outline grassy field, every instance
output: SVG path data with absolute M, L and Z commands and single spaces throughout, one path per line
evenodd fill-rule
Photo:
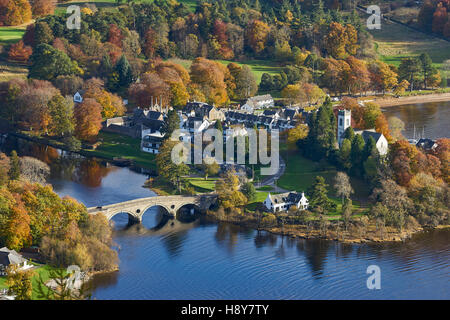
M 0 27 L 0 45 L 8 45 L 19 41 L 22 37 L 25 32 L 26 28 L 27 27 Z
M 156 169 L 155 159 L 155 155 L 140 151 L 140 140 L 126 136 L 112 133 L 100 132 L 99 137 L 104 140 L 101 145 L 95 150 L 87 152 L 94 156 L 104 157 L 111 159 L 115 157 L 124 158 L 134 160 L 136 164 L 145 168 L 152 169 Z
M 3 62 L 0 62 L 0 82 L 7 81 L 8 81 L 14 78 L 26 78 L 28 73 L 28 69 L 24 66 L 23 66 L 16 64 L 5 62 L 1 61 Z
M 303 157 L 299 152 L 286 152 L 282 152 L 282 156 L 286 163 L 286 170 L 284 175 L 277 181 L 277 185 L 282 188 L 289 190 L 294 190 L 299 192 L 306 191 L 311 186 L 314 181 L 315 177 L 319 175 L 324 177 L 327 183 L 331 184 L 336 174 L 336 169 L 333 167 L 323 169 L 319 168 L 319 164 Z
M 416 56 L 422 53 L 428 53 L 432 59 L 436 67 L 440 68 L 443 61 L 450 59 L 450 42 L 433 37 L 417 31 L 415 31 L 404 26 L 391 23 L 392 22 L 382 21 L 381 30 L 371 30 L 370 32 L 373 36 L 376 43 L 376 49 L 380 59 L 387 63 L 388 63 L 398 66 L 403 58 L 411 56 Z
M 206 192 L 211 192 L 215 190 L 215 184 L 217 180 L 217 178 L 209 178 L 205 180 L 204 178 L 200 177 L 192 177 L 187 179 L 197 192 L 203 193 Z

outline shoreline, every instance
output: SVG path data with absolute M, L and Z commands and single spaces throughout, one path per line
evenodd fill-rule
M 213 212 L 210 211 L 205 215 L 210 218 L 215 222 L 224 222 L 253 229 L 257 231 L 265 231 L 275 235 L 286 236 L 292 239 L 319 240 L 336 241 L 347 244 L 376 243 L 393 243 L 403 242 L 411 238 L 415 235 L 425 231 L 428 229 L 436 230 L 441 229 L 450 229 L 450 225 L 439 225 L 435 227 L 424 226 L 426 227 L 419 226 L 406 230 L 399 231 L 392 227 L 385 227 L 385 230 L 382 236 L 378 235 L 379 231 L 373 230 L 375 226 L 373 225 L 368 225 L 365 233 L 358 236 L 351 234 L 344 235 L 343 229 L 338 233 L 334 230 L 327 230 L 326 235 L 322 234 L 321 230 L 316 228 L 310 228 L 308 231 L 308 227 L 304 225 L 286 225 L 283 227 L 276 226 L 264 227 L 259 227 L 252 221 L 243 221 L 219 219 Z
M 373 102 L 377 103 L 381 108 L 386 108 L 403 105 L 416 104 L 426 103 L 439 102 L 450 102 L 450 93 L 442 93 L 440 94 L 433 93 L 429 94 L 419 95 L 395 98 L 391 97 L 387 98 L 373 98 Z

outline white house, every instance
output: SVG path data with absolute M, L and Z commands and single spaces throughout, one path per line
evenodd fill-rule
M 294 205 L 300 210 L 308 210 L 309 202 L 303 192 L 300 194 L 296 192 L 288 192 L 281 194 L 268 194 L 267 198 L 263 202 L 265 206 L 268 210 L 272 212 L 276 212 L 287 211 L 290 207 Z
M 252 97 L 248 99 L 246 103 L 242 106 L 241 105 L 241 110 L 247 111 L 248 112 L 252 112 L 256 109 L 260 109 L 274 107 L 274 101 L 270 94 L 266 94 L 268 95 L 264 95 Z
M 82 93 L 80 93 L 79 91 L 75 93 L 73 97 L 73 101 L 76 103 L 82 103 L 83 101 Z
M 0 249 L 0 276 L 5 275 L 6 273 L 6 268 L 11 265 L 18 265 L 20 270 L 26 270 L 34 267 L 30 264 L 27 263 L 29 262 L 18 253 L 14 250 L 11 250 L 5 247 L 1 248 Z
M 388 142 L 384 135 L 381 133 L 376 132 L 375 129 L 371 129 L 367 130 L 363 130 L 355 131 L 355 134 L 361 134 L 366 144 L 370 138 L 371 137 L 375 140 L 376 144 L 376 147 L 380 155 L 383 156 L 387 154 L 388 152 Z

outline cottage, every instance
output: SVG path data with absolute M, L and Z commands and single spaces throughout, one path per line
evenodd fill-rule
M 1 248 L 0 249 L 0 276 L 6 274 L 6 268 L 10 266 L 11 265 L 16 265 L 18 266 L 20 270 L 26 270 L 33 267 L 33 266 L 27 263 L 29 262 L 18 253 L 14 250 L 11 250 L 5 247 Z
M 226 117 L 225 116 L 224 112 L 211 105 L 201 102 L 188 102 L 183 110 L 185 114 L 191 117 L 197 117 L 205 119 L 209 121 L 219 120 L 224 121 Z
M 417 142 L 416 147 L 421 148 L 426 151 L 434 151 L 437 147 L 438 145 L 434 140 L 426 138 L 422 138 Z
M 83 96 L 82 98 L 83 91 L 79 91 L 75 93 L 73 97 L 73 101 L 76 103 L 82 103 L 83 101 Z
M 247 111 L 248 112 L 252 112 L 256 109 L 261 109 L 274 107 L 274 101 L 270 94 L 266 94 L 268 95 L 264 95 L 252 97 L 248 99 L 246 103 L 242 106 L 241 105 L 241 110 Z
M 263 202 L 266 208 L 270 211 L 275 213 L 276 212 L 287 211 L 292 206 L 296 206 L 300 210 L 308 210 L 309 202 L 303 192 L 300 194 L 296 192 L 288 192 L 281 194 L 268 194 L 267 198 Z

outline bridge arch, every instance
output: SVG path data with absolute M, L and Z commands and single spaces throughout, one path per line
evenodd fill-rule
M 137 215 L 133 213 L 130 211 L 121 210 L 119 211 L 113 212 L 113 213 L 108 215 L 107 217 L 108 221 L 112 221 L 112 219 L 116 216 L 120 214 L 126 214 L 128 217 L 128 224 L 131 224 L 136 223 L 141 221 L 141 218 Z
M 169 208 L 166 204 L 152 203 L 147 205 L 146 205 L 142 211 L 138 213 L 140 215 L 141 221 L 143 216 L 148 210 L 149 210 L 153 208 L 163 208 L 166 212 L 167 214 L 171 214 L 170 206 Z

